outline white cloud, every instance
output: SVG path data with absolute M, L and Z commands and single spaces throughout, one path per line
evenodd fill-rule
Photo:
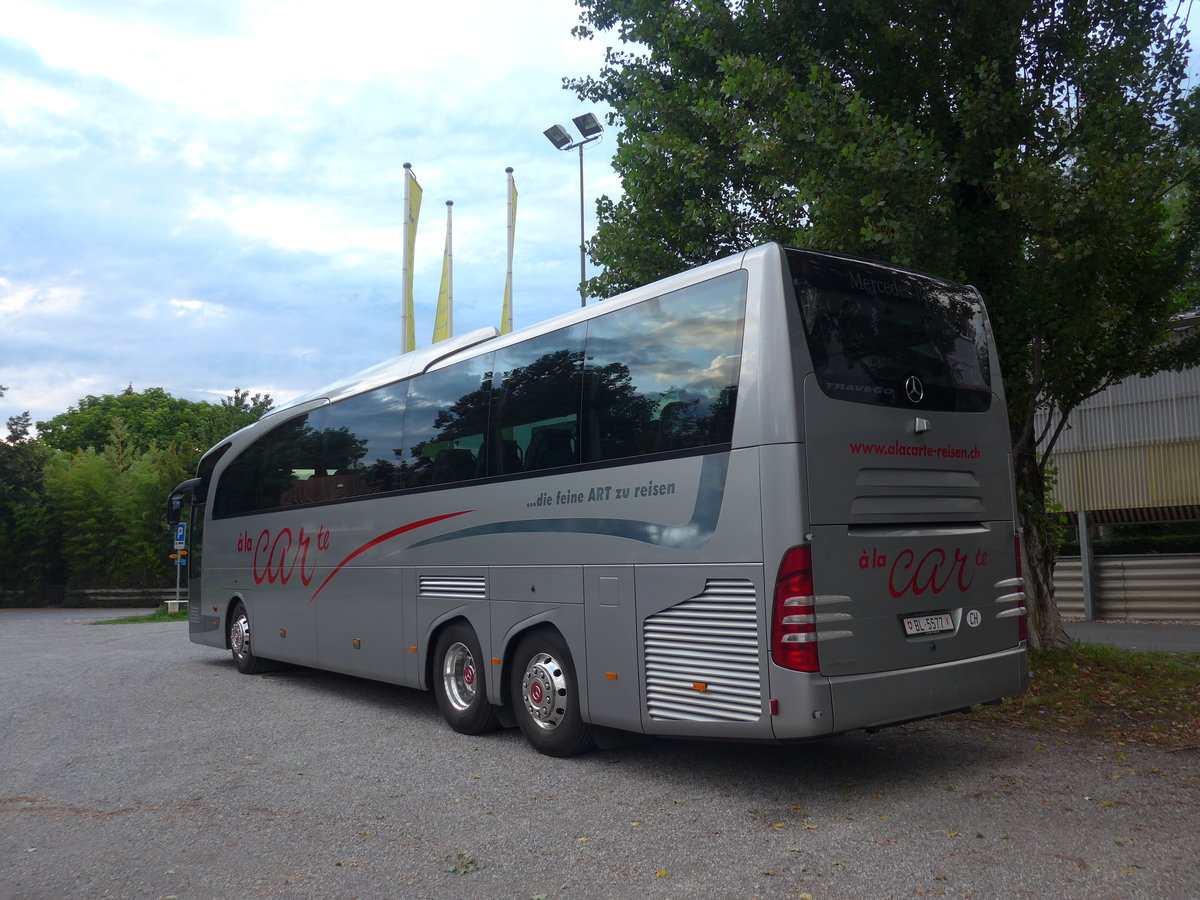
M 30 80 L 0 73 L 0 111 L 8 122 L 10 127 L 19 127 L 29 121 L 29 113 L 46 111 L 62 116 L 69 115 L 77 110 L 78 104 L 68 93 L 33 83 Z
M 79 309 L 86 294 L 84 290 L 76 286 L 57 284 L 14 283 L 5 278 L 0 278 L 0 315 L 4 316 L 10 327 L 14 318 L 41 316 L 63 316 L 71 314 Z
M 15 407 L 48 419 L 87 394 L 160 386 L 179 396 L 211 400 L 195 384 L 256 384 L 283 401 L 398 353 L 403 162 L 410 161 L 425 191 L 415 265 L 417 340 L 429 340 L 441 266 L 446 200 L 454 200 L 455 322 L 458 333 L 497 323 L 504 275 L 506 166 L 514 166 L 520 195 L 514 273 L 516 327 L 577 308 L 579 201 L 576 156 L 554 150 L 540 132 L 586 110 L 559 82 L 598 70 L 604 48 L 569 36 L 579 12 L 572 0 L 536 0 L 508 7 L 483 0 L 453 0 L 432 4 L 349 0 L 333 5 L 315 0 L 207 0 L 203 5 L 133 0 L 6 0 L 0 28 L 0 119 L 6 130 L 0 165 L 0 379 L 13 390 L 0 402 L 0 420 Z M 592 232 L 592 198 L 614 183 L 606 163 L 613 141 L 587 148 L 587 231 Z
M 195 300 L 188 300 L 172 299 L 167 302 L 167 306 L 172 310 L 177 317 L 185 317 L 201 323 L 210 323 L 226 318 L 227 311 L 224 307 L 213 303 Z
M 397 251 L 401 244 L 401 227 L 371 229 L 342 220 L 342 210 L 303 200 L 287 200 L 258 197 L 233 197 L 228 202 L 202 201 L 196 204 L 191 215 L 192 219 L 213 219 L 222 221 L 238 232 L 252 238 L 264 240 L 279 248 L 332 255 L 353 254 L 357 251 L 370 250 Z
M 91 14 L 55 8 L 37 0 L 7 0 L 2 31 L 31 45 L 52 65 L 110 79 L 146 96 L 173 103 L 182 109 L 212 117 L 255 116 L 309 108 L 317 95 L 339 100 L 338 89 L 379 79 L 412 87 L 417 96 L 437 90 L 440 103 L 456 104 L 462 95 L 443 89 L 447 79 L 462 83 L 464 74 L 493 84 L 527 67 L 532 56 L 543 69 L 568 64 L 586 54 L 598 60 L 598 51 L 571 38 L 568 31 L 576 21 L 574 6 L 557 0 L 530 0 L 509 9 L 491 0 L 453 0 L 432 4 L 402 3 L 391 0 L 348 0 L 332 5 L 325 0 L 246 0 L 240 17 L 222 33 L 197 36 L 177 32 L 161 20 L 137 22 L 109 17 L 102 3 Z

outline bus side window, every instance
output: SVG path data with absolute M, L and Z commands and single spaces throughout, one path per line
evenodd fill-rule
M 736 271 L 593 319 L 588 325 L 584 400 L 583 463 L 655 453 L 690 449 L 730 441 L 739 368 L 746 293 L 746 273 Z
M 323 409 L 311 413 L 297 416 L 273 428 L 248 447 L 227 467 L 220 480 L 215 501 L 214 516 L 239 515 L 313 501 L 303 483 L 320 467 Z
M 581 374 L 585 326 L 576 325 L 497 351 L 491 425 L 485 461 L 488 475 L 503 475 L 573 465 L 579 463 L 578 424 L 581 388 Z
M 578 463 L 578 449 L 573 429 L 550 425 L 537 427 L 532 433 L 527 454 L 527 466 L 529 470 L 554 468 Z
M 404 458 L 408 466 L 405 473 L 405 487 L 453 483 L 478 477 L 477 453 L 483 444 L 491 400 L 492 361 L 495 354 L 488 353 L 409 380 L 401 447 L 407 448 Z
M 330 500 L 386 492 L 402 488 L 404 467 L 402 430 L 407 387 L 405 382 L 397 382 L 329 406 L 327 421 L 325 460 L 330 469 Z

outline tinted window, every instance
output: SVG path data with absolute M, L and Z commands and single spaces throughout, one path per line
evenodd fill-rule
M 584 386 L 583 461 L 595 461 L 724 443 L 731 441 L 740 358 L 746 289 L 746 273 L 736 272 L 602 316 L 588 322 Z
M 336 447 L 325 450 L 326 462 L 332 467 L 326 476 L 332 480 L 330 497 L 345 497 L 386 492 L 407 486 L 406 473 L 407 463 L 402 433 L 407 385 L 401 381 L 333 405 L 329 408 L 325 433 L 327 441 L 334 440 Z
M 823 391 L 831 397 L 865 403 L 923 409 L 981 411 L 991 405 L 990 370 L 983 308 L 976 295 L 963 286 L 905 271 L 788 250 L 793 284 L 804 322 L 813 364 Z
M 484 476 L 487 467 L 481 469 L 479 455 L 486 431 L 489 411 L 492 353 L 413 378 L 409 383 L 404 428 L 406 487 L 449 483 Z
M 728 443 L 732 432 L 745 301 L 745 273 L 734 273 L 517 344 L 505 349 L 374 390 L 284 422 L 264 434 L 225 469 L 218 486 L 214 515 L 228 516 L 428 486 L 563 467 L 588 462 Z
M 323 409 L 285 421 L 268 432 L 247 448 L 226 468 L 220 479 L 214 504 L 214 516 L 228 516 L 313 502 L 313 487 L 306 483 L 318 473 L 324 474 L 321 428 Z
M 581 324 L 536 338 L 497 352 L 492 432 L 483 449 L 490 475 L 499 475 L 571 465 L 579 461 L 579 415 L 585 326 Z

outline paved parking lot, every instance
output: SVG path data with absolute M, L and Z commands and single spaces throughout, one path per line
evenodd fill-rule
M 188 643 L 184 624 L 92 626 L 88 614 L 0 612 L 0 896 L 7 898 L 241 898 L 254 897 L 471 898 L 778 897 L 1192 897 L 1200 880 L 1200 754 L 1083 743 L 1068 736 L 996 733 L 944 720 L 790 747 L 658 741 L 566 760 L 538 757 L 513 730 L 471 739 L 444 727 L 429 694 L 302 669 L 261 676 L 239 676 L 224 654 Z

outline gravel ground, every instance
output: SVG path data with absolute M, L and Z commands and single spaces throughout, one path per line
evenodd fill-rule
M 472 739 L 443 726 L 430 694 L 303 669 L 258 676 L 238 676 L 225 654 L 188 643 L 185 624 L 90 626 L 97 613 L 0 611 L 0 898 L 388 898 L 863 897 L 1017 897 L 1182 898 L 1195 896 L 1200 879 L 1200 755 L 984 730 L 957 722 L 937 721 L 789 747 L 654 741 L 562 761 L 539 756 L 512 730 Z

